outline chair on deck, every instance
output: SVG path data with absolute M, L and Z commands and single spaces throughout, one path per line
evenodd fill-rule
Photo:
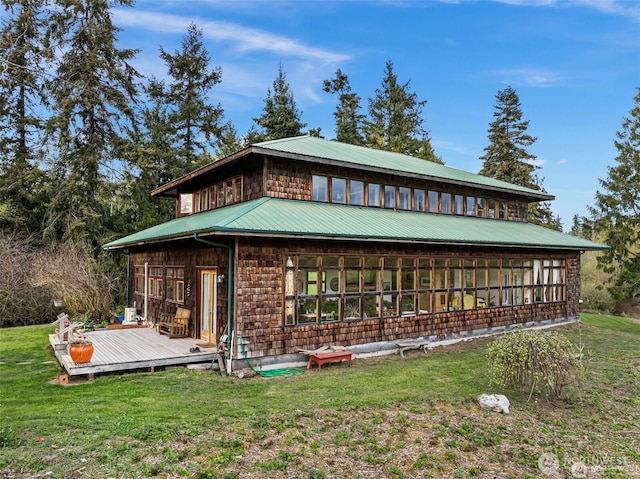
M 190 321 L 191 311 L 184 308 L 177 308 L 176 313 L 162 313 L 160 320 L 158 323 L 158 331 L 162 334 L 166 334 L 171 338 L 178 338 L 189 337 L 190 329 Z

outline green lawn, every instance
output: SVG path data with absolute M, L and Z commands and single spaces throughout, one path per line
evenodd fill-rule
M 551 403 L 539 397 L 527 403 L 527 394 L 489 389 L 484 350 L 489 340 L 475 340 L 433 350 L 427 355 L 417 351 L 398 356 L 354 360 L 352 368 L 335 364 L 294 377 L 241 379 L 224 377 L 215 372 L 178 369 L 153 373 L 98 376 L 94 381 L 63 387 L 51 383 L 61 370 L 47 344 L 51 327 L 40 326 L 0 330 L 0 478 L 141 478 L 145 477 L 244 478 L 261 477 L 313 479 L 341 477 L 356 478 L 493 477 L 566 477 L 542 475 L 537 462 L 543 453 L 554 453 L 559 461 L 559 472 L 571 478 L 571 468 L 584 467 L 588 477 L 640 477 L 640 321 L 583 313 L 583 323 L 558 328 L 582 351 L 587 372 L 585 382 L 570 401 Z M 474 398 L 482 392 L 504 392 L 512 402 L 510 416 L 480 411 Z

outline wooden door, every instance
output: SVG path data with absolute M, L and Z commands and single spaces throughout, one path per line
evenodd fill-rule
M 217 270 L 200 270 L 200 302 L 199 306 L 200 338 L 204 341 L 217 345 L 217 313 L 216 309 L 217 299 Z

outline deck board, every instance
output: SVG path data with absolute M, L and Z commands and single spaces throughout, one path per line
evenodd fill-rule
M 157 333 L 153 328 L 135 328 L 133 329 L 103 330 L 83 333 L 94 343 L 94 355 L 89 363 L 77 364 L 72 361 L 66 349 L 60 349 L 58 338 L 57 334 L 51 334 L 49 338 L 59 362 L 70 376 L 95 374 L 120 371 L 211 362 L 217 359 L 217 352 L 215 348 L 201 348 L 200 352 L 193 353 L 189 350 L 202 341 L 190 338 L 173 338 Z

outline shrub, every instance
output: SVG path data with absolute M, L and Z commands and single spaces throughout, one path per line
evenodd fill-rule
M 51 292 L 48 288 L 34 284 L 35 269 L 34 264 L 39 251 L 32 247 L 28 239 L 20 236 L 0 231 L 0 265 L 1 269 L 0 280 L 0 327 L 12 327 L 46 323 L 55 318 L 55 314 Z
M 548 397 L 561 398 L 566 387 L 571 384 L 578 384 L 582 376 L 582 364 L 571 343 L 563 336 L 555 331 L 541 330 L 528 330 L 510 333 L 494 341 L 487 349 L 489 364 L 489 375 L 491 384 L 504 388 L 513 387 L 529 392 L 529 399 L 534 392 L 543 394 Z
M 35 284 L 49 289 L 56 298 L 63 301 L 65 311 L 74 317 L 99 322 L 107 321 L 111 315 L 110 310 L 112 281 L 106 272 L 108 268 L 104 263 L 95 257 L 89 246 L 75 243 L 63 243 L 52 247 L 38 256 L 36 264 Z

